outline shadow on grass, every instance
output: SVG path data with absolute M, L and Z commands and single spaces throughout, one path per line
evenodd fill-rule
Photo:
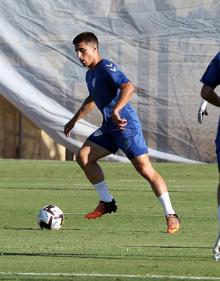
M 51 232 L 53 230 L 43 229 L 42 229 L 38 227 L 34 228 L 26 227 L 3 227 L 3 229 L 8 230 L 23 231 L 45 231 L 49 232 L 47 231 Z M 60 229 L 59 232 L 68 231 L 78 231 L 82 229 L 77 228 L 73 228 L 71 229 Z M 54 230 L 53 231 L 54 233 Z
M 56 232 L 57 230 L 50 230 L 45 228 L 43 229 L 36 227 L 37 228 L 25 227 L 8 227 L 7 226 L 3 227 L 4 230 L 8 230 L 23 231 L 35 231 Z M 92 233 L 98 231 L 96 230 L 85 229 L 75 228 L 61 228 L 63 229 L 59 229 L 59 232 L 74 231 L 79 231 L 86 232 L 86 233 L 90 232 Z M 106 230 L 101 231 L 106 233 L 111 234 L 127 233 L 127 230 L 118 231 Z M 158 231 L 140 230 L 133 230 L 132 233 L 142 233 L 147 234 L 151 233 L 155 233 Z M 160 231 L 160 233 L 165 233 L 166 235 L 166 232 Z
M 90 254 L 84 253 L 86 254 L 78 253 L 38 253 L 34 252 L 32 253 L 12 252 L 0 252 L 0 258 L 3 257 L 44 257 L 63 258 L 84 259 L 88 259 L 115 260 L 156 260 L 162 260 L 167 259 L 167 256 L 162 255 L 158 255 L 154 256 L 155 255 L 139 254 L 117 255 L 110 255 L 94 254 Z M 210 256 L 205 256 L 201 257 L 198 253 L 198 255 L 191 255 L 187 257 L 187 261 L 192 260 L 201 261 L 205 261 L 210 260 Z M 179 255 L 169 255 L 169 259 L 172 260 L 182 260 L 182 261 L 186 260 L 186 255 L 183 256 Z M 201 247 L 201 248 L 210 249 L 205 247 Z M 200 248 L 200 247 L 194 247 L 196 248 Z M 175 248 L 177 247 L 172 247 Z M 186 247 L 181 247 L 184 248 Z
M 93 254 L 89 254 L 65 253 L 28 253 L 10 252 L 2 252 L 1 251 L 0 256 L 18 256 L 35 257 L 64 257 L 81 258 L 88 258 L 105 259 L 121 259 L 121 257 L 113 256 L 97 255 Z

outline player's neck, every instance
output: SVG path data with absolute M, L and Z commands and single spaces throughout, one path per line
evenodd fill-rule
M 91 64 L 91 65 L 88 66 L 89 69 L 95 68 L 96 66 L 102 59 L 100 55 L 98 55 L 93 61 Z

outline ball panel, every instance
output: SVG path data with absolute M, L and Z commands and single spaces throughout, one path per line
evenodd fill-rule
M 53 209 L 57 207 L 53 205 L 48 205 L 44 207 L 43 206 L 43 210 L 44 210 L 53 215 L 54 215 L 54 213 Z
M 38 217 L 38 222 L 39 226 L 43 229 L 44 228 L 48 229 L 57 230 L 61 228 L 64 222 L 64 215 L 61 209 L 58 207 L 54 205 L 47 205 L 41 209 L 40 210 Z
M 51 229 L 53 218 L 52 216 L 51 216 L 48 223 L 46 223 L 46 222 L 41 220 L 39 224 L 42 229 L 44 228 L 49 229 Z

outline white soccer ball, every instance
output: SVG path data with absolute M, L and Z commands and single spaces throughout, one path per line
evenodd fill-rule
M 38 223 L 42 230 L 44 228 L 53 230 L 57 230 L 61 228 L 64 222 L 64 216 L 63 212 L 59 207 L 52 205 L 46 205 L 45 207 L 41 208 L 38 217 Z

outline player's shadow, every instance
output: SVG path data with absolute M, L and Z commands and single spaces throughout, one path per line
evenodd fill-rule
M 28 257 L 44 257 L 63 258 L 84 259 L 90 259 L 111 260 L 157 260 L 166 259 L 168 258 L 163 255 L 158 255 L 156 256 L 144 254 L 132 254 L 119 256 L 117 255 L 108 255 L 92 254 L 82 253 L 84 254 L 78 253 L 37 253 L 33 252 L 33 253 L 11 252 L 0 252 L 0 256 L 3 257 L 13 257 L 17 256 Z M 198 254 L 199 255 L 188 256 L 189 261 L 190 260 L 198 260 L 198 259 L 206 261 L 206 260 L 210 260 L 210 256 L 206 256 L 202 257 Z M 176 258 L 185 260 L 186 256 L 182 256 L 172 255 L 173 256 L 169 256 L 169 258 Z M 205 248 L 209 249 L 210 248 L 204 247 L 193 247 L 196 248 Z
M 126 257 L 116 256 L 109 256 L 103 255 L 89 254 L 71 253 L 28 253 L 10 252 L 0 252 L 0 256 L 14 256 L 33 257 L 56 257 L 61 258 L 59 257 L 68 258 L 73 258 L 94 259 L 109 259 L 107 260 L 114 259 L 126 259 Z M 129 258 L 128 256 L 127 258 Z
M 2 229 L 8 230 L 23 231 L 51 231 L 47 229 L 42 229 L 38 227 L 34 228 L 28 227 L 5 227 Z M 63 229 L 59 230 L 60 232 L 65 231 L 78 231 L 82 229 L 76 228 L 69 228 L 67 229 Z

